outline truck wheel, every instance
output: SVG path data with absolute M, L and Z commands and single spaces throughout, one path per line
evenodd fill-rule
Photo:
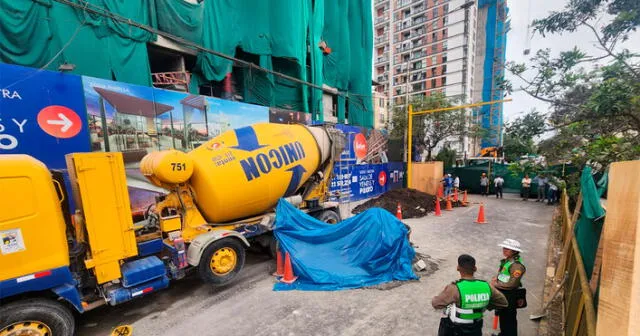
M 202 255 L 198 267 L 200 276 L 205 282 L 216 285 L 223 285 L 228 283 L 237 275 L 244 265 L 245 257 L 245 248 L 239 240 L 231 238 L 213 241 L 205 250 Z
M 50 336 L 70 336 L 74 335 L 75 329 L 75 322 L 72 314 L 67 307 L 62 304 L 52 300 L 42 299 L 27 299 L 3 305 L 0 309 L 0 335 L 27 335 Z
M 341 221 L 340 215 L 334 211 L 332 210 L 325 210 L 320 213 L 320 214 L 316 216 L 317 219 L 323 222 L 330 224 L 336 224 Z

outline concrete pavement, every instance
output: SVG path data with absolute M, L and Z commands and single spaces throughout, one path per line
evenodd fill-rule
M 506 194 L 504 200 L 497 200 L 493 197 L 470 196 L 470 202 L 485 202 L 488 225 L 474 224 L 478 209 L 477 204 L 443 213 L 443 217 L 430 216 L 404 221 L 412 227 L 412 241 L 416 246 L 417 252 L 429 255 L 439 263 L 439 270 L 430 276 L 389 290 L 363 289 L 332 292 L 273 292 L 272 288 L 274 281 L 270 274 L 275 267 L 274 262 L 261 255 L 249 254 L 244 270 L 232 285 L 220 288 L 204 286 L 196 276 L 172 283 L 171 289 L 116 307 L 102 307 L 79 318 L 79 335 L 105 335 L 118 324 L 132 324 L 135 335 L 392 335 L 436 335 L 440 313 L 431 308 L 430 301 L 447 283 L 457 279 L 456 260 L 460 253 L 469 253 L 476 258 L 479 270 L 478 278 L 489 279 L 497 273 L 502 248 L 495 246 L 507 236 L 520 241 L 525 251 L 523 255 L 527 271 L 523 279 L 528 291 L 529 308 L 519 311 L 520 335 L 536 335 L 537 324 L 528 320 L 528 315 L 539 308 L 545 274 L 547 238 L 552 217 L 552 207 L 531 201 L 526 202 Z M 491 312 L 485 320 L 485 334 L 491 335 Z

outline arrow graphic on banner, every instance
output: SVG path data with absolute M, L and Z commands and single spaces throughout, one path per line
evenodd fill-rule
M 250 126 L 241 128 L 234 130 L 238 142 L 238 146 L 234 146 L 231 148 L 247 151 L 253 151 L 260 148 L 265 147 L 264 145 L 260 145 L 258 141 L 257 136 L 253 127 Z
M 288 171 L 292 171 L 292 176 L 289 184 L 285 193 L 285 197 L 287 197 L 293 195 L 298 188 L 298 187 L 303 175 L 306 171 L 306 169 L 301 165 L 297 165 L 293 167 L 286 170 Z
M 61 125 L 61 132 L 65 133 L 66 132 L 73 126 L 73 122 L 67 117 L 62 113 L 58 113 L 57 116 L 61 119 L 57 120 L 47 120 L 47 124 L 52 125 Z

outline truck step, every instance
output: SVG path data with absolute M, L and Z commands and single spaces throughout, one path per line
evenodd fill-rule
M 125 288 L 133 287 L 138 285 L 161 277 L 166 275 L 166 270 L 162 261 L 157 256 L 150 256 L 144 258 L 124 263 L 121 267 L 122 277 L 122 283 Z

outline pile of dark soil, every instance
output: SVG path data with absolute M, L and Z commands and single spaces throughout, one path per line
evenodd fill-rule
M 385 209 L 395 215 L 396 213 L 398 203 L 401 203 L 403 218 L 413 218 L 422 217 L 435 210 L 435 203 L 436 197 L 433 195 L 427 194 L 414 189 L 404 188 L 391 190 L 378 197 L 379 198 L 372 199 L 356 207 L 351 213 L 357 214 L 373 207 L 379 207 Z

